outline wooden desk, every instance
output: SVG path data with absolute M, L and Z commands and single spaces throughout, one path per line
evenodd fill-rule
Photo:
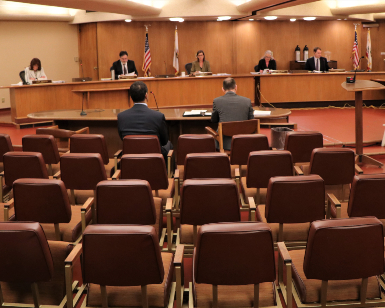
M 59 110 L 34 113 L 27 116 L 37 121 L 54 120 L 59 127 L 65 129 L 75 130 L 88 126 L 90 129 L 90 133 L 98 134 L 102 134 L 105 136 L 110 158 L 118 150 L 122 148 L 122 142 L 118 134 L 117 123 L 117 115 L 124 109 L 106 109 L 86 110 L 87 116 L 80 116 L 80 109 L 75 110 Z M 183 117 L 183 113 L 192 108 L 169 108 L 167 109 L 161 109 L 160 112 L 164 113 L 168 127 L 171 142 L 176 146 L 179 135 L 184 134 L 202 134 L 206 133 L 204 128 L 207 126 L 217 129 L 217 123 L 212 123 L 210 116 L 198 117 Z M 272 111 L 270 115 L 257 116 L 254 118 L 259 118 L 263 123 L 272 122 L 288 122 L 291 111 L 287 109 L 257 107 L 253 109 Z M 211 108 L 203 108 L 209 111 Z

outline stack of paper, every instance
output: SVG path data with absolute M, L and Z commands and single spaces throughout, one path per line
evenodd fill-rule
M 202 114 L 200 113 L 205 113 L 208 111 L 206 110 L 190 110 L 192 111 L 188 111 L 184 112 L 184 116 L 195 116 L 193 115 L 199 116 Z
M 271 113 L 271 111 L 258 110 L 254 110 L 254 116 L 266 115 L 270 115 Z

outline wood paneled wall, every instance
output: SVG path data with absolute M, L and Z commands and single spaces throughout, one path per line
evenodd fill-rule
M 181 23 L 167 22 L 102 22 L 94 24 L 80 25 L 79 52 L 80 56 L 83 60 L 85 74 L 91 76 L 94 66 L 99 68 L 99 78 L 110 77 L 109 67 L 118 59 L 120 50 L 127 50 L 130 59 L 134 60 L 140 76 L 143 76 L 142 67 L 144 50 L 145 24 L 152 24 L 149 28 L 149 41 L 152 59 L 151 74 L 173 74 L 174 29 L 178 25 L 180 71 L 184 70 L 184 64 L 195 60 L 196 50 L 203 49 L 210 64 L 213 72 L 239 74 L 251 72 L 266 50 L 272 50 L 279 69 L 289 69 L 289 62 L 294 59 L 294 50 L 297 44 L 303 49 L 306 43 L 312 56 L 312 49 L 316 46 L 321 47 L 323 51 L 332 51 L 332 60 L 338 60 L 338 68 L 352 69 L 352 63 L 351 59 L 354 35 L 354 27 L 352 21 L 314 21 L 310 22 L 302 21 L 293 22 L 285 21 L 253 21 L 225 22 L 198 21 Z M 385 63 L 380 53 L 385 43 L 385 22 L 381 22 L 379 28 L 372 28 L 373 71 L 385 70 Z M 366 41 L 366 30 L 358 26 L 358 38 L 360 43 L 361 55 L 365 55 Z M 366 68 L 365 59 L 363 63 Z

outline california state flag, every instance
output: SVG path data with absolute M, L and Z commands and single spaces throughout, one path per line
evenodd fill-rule
M 366 53 L 367 65 L 367 70 L 370 71 L 372 70 L 372 60 L 371 45 L 370 28 L 368 28 L 367 39 Z
M 178 40 L 178 36 L 177 29 L 175 29 L 175 38 L 174 51 L 173 62 L 173 66 L 175 69 L 175 74 L 176 76 L 179 72 L 179 55 Z

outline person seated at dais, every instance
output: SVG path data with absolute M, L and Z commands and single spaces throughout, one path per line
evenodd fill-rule
M 41 61 L 37 58 L 33 58 L 30 63 L 30 66 L 25 68 L 25 80 L 27 84 L 32 84 L 33 81 L 42 80 L 47 80 L 47 77 L 41 65 Z
M 200 72 L 211 72 L 211 68 L 209 63 L 206 59 L 205 61 L 205 55 L 203 50 L 199 50 L 196 54 L 197 61 L 192 62 L 192 65 L 190 73 L 195 75 L 195 73 Z
M 276 70 L 276 62 L 274 58 L 273 57 L 272 51 L 268 50 L 267 50 L 264 55 L 264 56 L 259 62 L 258 67 L 260 72 L 262 73 L 265 69 Z

